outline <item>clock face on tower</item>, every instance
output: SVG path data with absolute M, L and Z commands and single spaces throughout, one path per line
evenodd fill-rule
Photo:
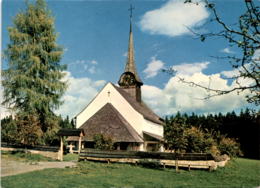
M 126 72 L 122 74 L 119 81 L 119 85 L 122 86 L 134 86 L 136 84 L 136 80 L 134 74 L 130 72 Z

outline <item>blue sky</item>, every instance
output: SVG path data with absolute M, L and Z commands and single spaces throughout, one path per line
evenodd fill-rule
M 173 114 L 178 111 L 185 112 L 210 113 L 227 112 L 233 110 L 238 111 L 248 105 L 244 98 L 246 93 L 235 94 L 213 98 L 206 101 L 200 99 L 208 93 L 200 89 L 188 86 L 178 82 L 177 76 L 181 77 L 217 88 L 224 89 L 230 88 L 235 84 L 224 77 L 235 72 L 229 64 L 216 59 L 210 56 L 221 56 L 240 53 L 239 49 L 231 48 L 225 40 L 218 38 L 212 38 L 202 42 L 189 32 L 188 27 L 200 33 L 217 30 L 219 28 L 216 24 L 210 23 L 211 13 L 202 5 L 190 5 L 184 4 L 179 0 L 152 1 L 146 0 L 137 1 L 121 0 L 102 1 L 72 0 L 47 0 L 48 6 L 55 18 L 55 27 L 59 35 L 57 42 L 64 47 L 65 52 L 61 62 L 68 65 L 67 76 L 70 86 L 64 97 L 65 104 L 56 112 L 71 117 L 80 112 L 107 82 L 117 83 L 125 65 L 129 31 L 129 13 L 128 9 L 131 3 L 135 7 L 133 14 L 133 26 L 136 64 L 139 75 L 144 83 L 143 90 L 143 100 L 160 115 Z M 2 5 L 2 48 L 5 49 L 9 41 L 7 27 L 12 25 L 12 19 L 19 11 L 25 9 L 25 3 L 21 0 L 3 0 Z M 223 20 L 228 23 L 234 24 L 245 8 L 243 0 L 215 0 L 216 6 Z M 162 68 L 173 67 L 178 71 L 176 77 L 160 72 Z M 7 63 L 3 61 L 2 68 L 7 68 Z M 259 4 L 260 2 L 255 0 L 255 4 Z

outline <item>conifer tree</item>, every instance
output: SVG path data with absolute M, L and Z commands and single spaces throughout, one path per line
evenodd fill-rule
M 56 43 L 57 35 L 54 26 L 54 20 L 44 0 L 36 0 L 36 3 L 27 3 L 26 11 L 22 11 L 17 14 L 13 21 L 13 26 L 8 28 L 10 41 L 4 53 L 5 58 L 8 63 L 8 67 L 3 73 L 2 84 L 4 88 L 4 97 L 3 104 L 7 106 L 15 112 L 16 116 L 17 122 L 23 122 L 18 125 L 18 129 L 23 130 L 23 127 L 26 127 L 26 131 L 20 131 L 20 137 L 24 140 L 29 131 L 37 132 L 35 139 L 26 144 L 45 142 L 58 130 L 58 119 L 54 113 L 55 108 L 56 109 L 62 104 L 61 97 L 64 93 L 67 87 L 67 83 L 61 80 L 65 75 L 66 66 L 59 64 L 63 53 L 63 48 Z M 33 126 L 30 130 L 30 125 Z M 28 120 L 34 120 L 32 122 Z

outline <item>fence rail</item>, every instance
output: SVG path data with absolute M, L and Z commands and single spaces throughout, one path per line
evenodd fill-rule
M 154 152 L 134 151 L 105 151 L 90 149 L 85 149 L 80 152 L 79 159 L 84 159 L 85 157 L 104 158 L 119 158 L 138 159 L 150 159 L 169 160 L 176 160 L 176 159 L 180 160 L 199 161 L 203 161 L 214 160 L 213 156 L 211 154 L 205 153 L 184 153 L 180 154 L 174 153 L 158 152 Z

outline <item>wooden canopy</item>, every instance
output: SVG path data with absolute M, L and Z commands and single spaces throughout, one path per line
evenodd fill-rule
M 59 136 L 80 136 L 81 132 L 82 133 L 84 137 L 85 134 L 83 129 L 60 129 L 57 134 Z

